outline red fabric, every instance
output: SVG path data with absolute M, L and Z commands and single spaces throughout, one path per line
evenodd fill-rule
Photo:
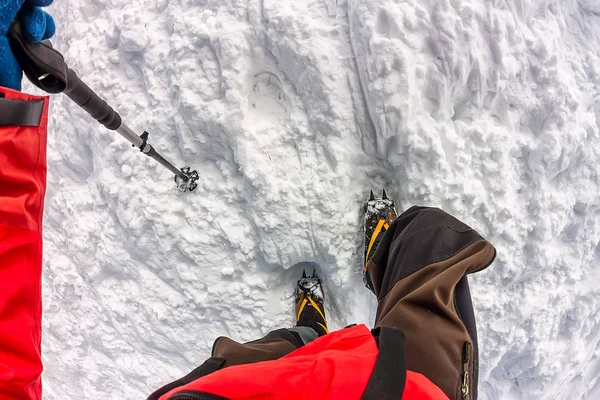
M 43 116 L 39 127 L 0 127 L 0 398 L 15 400 L 41 399 L 41 377 L 42 367 L 40 350 L 41 336 L 41 279 L 42 257 L 42 218 L 46 179 L 46 153 L 48 98 L 32 96 L 0 87 L 0 92 L 10 99 L 44 101 Z
M 170 396 L 185 390 L 193 390 L 222 396 L 232 400 L 251 399 L 273 400 L 312 399 L 360 399 L 367 385 L 377 358 L 378 348 L 369 329 L 364 324 L 354 327 L 337 331 L 320 338 L 278 360 L 235 366 L 223 369 L 176 389 L 162 396 L 159 400 L 168 400 Z M 447 396 L 436 386 L 423 375 L 408 370 L 404 393 L 402 399 L 407 400 L 448 400 Z

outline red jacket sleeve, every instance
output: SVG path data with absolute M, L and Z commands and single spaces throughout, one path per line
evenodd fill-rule
M 42 219 L 46 180 L 46 151 L 48 98 L 32 96 L 0 87 L 0 165 L 0 397 L 18 400 L 41 399 L 41 376 L 42 368 L 40 347 L 41 341 L 41 279 L 42 257 Z M 6 125 L 13 122 L 31 120 L 31 116 L 25 117 L 11 106 L 16 103 L 5 100 L 19 100 L 37 104 L 31 111 L 41 117 L 37 126 L 29 122 L 21 122 L 30 126 Z

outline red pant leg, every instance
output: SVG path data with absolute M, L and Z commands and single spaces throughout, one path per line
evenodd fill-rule
M 36 400 L 41 398 L 41 298 L 42 240 L 42 221 L 46 179 L 46 154 L 48 98 L 28 95 L 0 87 L 0 97 L 37 103 L 41 118 L 38 126 L 6 126 L 6 120 L 19 113 L 6 106 L 8 102 L 0 103 L 0 114 L 4 113 L 0 127 L 0 398 Z

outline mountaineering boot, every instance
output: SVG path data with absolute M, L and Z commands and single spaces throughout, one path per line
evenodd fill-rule
M 384 188 L 381 198 L 376 198 L 372 190 L 370 196 L 364 207 L 365 214 L 364 218 L 365 234 L 365 249 L 363 275 L 363 280 L 367 288 L 373 291 L 373 285 L 369 274 L 368 265 L 369 261 L 375 252 L 380 242 L 390 225 L 397 217 L 397 212 L 393 200 L 389 199 Z
M 325 315 L 324 306 L 324 295 L 321 280 L 314 270 L 311 277 L 306 277 L 306 271 L 303 271 L 302 278 L 297 282 L 296 293 L 296 326 L 306 326 L 315 330 L 319 337 L 325 335 L 329 332 Z

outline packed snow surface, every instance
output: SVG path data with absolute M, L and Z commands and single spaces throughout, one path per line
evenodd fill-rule
M 49 168 L 45 229 L 44 298 L 44 390 L 46 399 L 142 399 L 157 387 L 190 371 L 209 356 L 213 341 L 222 334 L 244 342 L 293 323 L 293 288 L 306 262 L 318 264 L 326 289 L 326 310 L 333 329 L 355 322 L 373 324 L 375 300 L 362 285 L 362 206 L 370 189 L 386 188 L 401 210 L 413 204 L 439 206 L 472 226 L 497 246 L 498 259 L 488 270 L 471 278 L 481 345 L 480 399 L 600 399 L 600 134 L 600 5 L 590 0 L 58 0 L 51 9 L 59 29 L 54 44 L 83 79 L 119 111 L 128 125 L 137 131 L 149 130 L 151 143 L 179 166 L 190 165 L 201 173 L 195 193 L 178 193 L 171 174 L 115 134 L 102 128 L 65 96 L 53 96 L 48 157 Z

